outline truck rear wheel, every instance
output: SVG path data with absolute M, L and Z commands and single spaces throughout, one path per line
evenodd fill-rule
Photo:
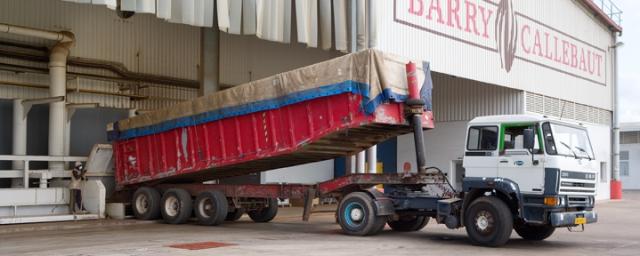
M 377 216 L 373 199 L 369 195 L 364 192 L 352 192 L 343 198 L 338 209 L 338 221 L 342 229 L 346 234 L 360 236 L 374 235 L 380 232 L 384 227 L 386 223 L 386 216 Z
M 161 197 L 159 193 L 156 189 L 148 187 L 142 187 L 137 189 L 133 195 L 132 202 L 132 207 L 134 215 L 136 219 L 145 220 L 152 220 L 160 218 L 160 205 Z
M 243 208 L 235 208 L 234 210 L 227 213 L 225 220 L 228 221 L 236 221 L 240 219 L 245 212 L 245 209 Z
M 545 239 L 552 235 L 555 231 L 555 227 L 548 225 L 530 225 L 522 223 L 517 223 L 514 227 L 516 233 L 524 239 L 527 240 L 540 241 Z
M 213 226 L 221 224 L 225 219 L 227 215 L 228 205 L 227 199 L 224 194 L 219 191 L 206 191 L 199 194 L 196 198 L 194 208 L 195 215 L 198 220 L 199 224 L 204 225 L 208 225 Z
M 190 194 L 186 190 L 173 188 L 166 191 L 162 196 L 161 209 L 162 216 L 165 222 L 171 224 L 181 224 L 186 223 L 191 216 L 192 212 L 192 208 L 193 202 Z
M 430 218 L 426 216 L 406 215 L 400 215 L 399 220 L 393 221 L 388 221 L 387 223 L 391 228 L 392 230 L 402 232 L 407 232 L 418 231 L 424 228 L 428 223 Z
M 490 196 L 488 197 L 481 197 L 473 201 L 465 213 L 465 223 L 466 231 L 472 243 L 476 245 L 493 246 L 493 247 L 503 245 L 509 240 L 513 227 L 513 217 L 507 205 L 497 197 Z
M 274 219 L 277 214 L 278 210 L 278 200 L 275 198 L 270 198 L 267 200 L 267 204 L 263 207 L 258 209 L 252 210 L 247 213 L 251 219 L 255 222 L 268 222 Z

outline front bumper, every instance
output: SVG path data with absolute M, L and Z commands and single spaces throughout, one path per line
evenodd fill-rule
M 554 212 L 550 213 L 549 219 L 552 226 L 557 227 L 564 227 L 575 226 L 580 224 L 586 224 L 593 223 L 597 222 L 597 213 L 593 211 L 576 211 L 572 212 Z M 585 222 L 581 223 L 581 218 L 584 218 Z

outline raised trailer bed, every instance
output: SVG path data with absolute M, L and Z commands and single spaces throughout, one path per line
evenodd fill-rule
M 396 230 L 409 231 L 423 228 L 431 217 L 436 217 L 435 206 L 439 200 L 453 197 L 453 192 L 442 172 L 427 173 L 424 164 L 422 130 L 434 127 L 431 109 L 431 82 L 428 65 L 423 65 L 421 72 L 401 58 L 370 50 L 344 56 L 333 60 L 236 87 L 164 110 L 115 123 L 109 128 L 109 137 L 113 140 L 116 164 L 117 189 L 130 198 L 135 216 L 141 219 L 153 219 L 161 217 L 168 223 L 175 224 L 186 223 L 194 213 L 201 225 L 217 225 L 226 220 L 236 220 L 246 212 L 256 222 L 272 221 L 277 212 L 277 198 L 305 199 L 305 220 L 312 213 L 311 202 L 316 197 L 333 197 L 341 201 L 337 211 L 337 218 L 346 234 L 369 235 L 377 233 L 388 223 Z M 209 184 L 217 179 L 352 155 L 389 138 L 414 131 L 420 174 L 354 174 L 317 184 L 250 185 Z M 372 186 L 385 184 L 385 193 L 380 192 Z

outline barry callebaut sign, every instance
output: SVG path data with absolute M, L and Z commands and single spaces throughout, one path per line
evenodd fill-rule
M 517 61 L 523 61 L 605 86 L 605 54 L 605 50 L 557 29 L 523 13 L 514 10 L 514 5 L 519 1 L 505 0 L 394 0 L 394 21 L 399 23 L 443 37 L 496 53 L 501 61 L 501 65 L 505 72 L 510 72 L 513 66 L 518 65 Z

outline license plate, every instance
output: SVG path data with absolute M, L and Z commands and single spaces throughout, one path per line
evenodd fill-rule
M 584 217 L 576 217 L 575 220 L 574 224 L 578 225 L 582 224 L 586 224 L 586 218 Z

